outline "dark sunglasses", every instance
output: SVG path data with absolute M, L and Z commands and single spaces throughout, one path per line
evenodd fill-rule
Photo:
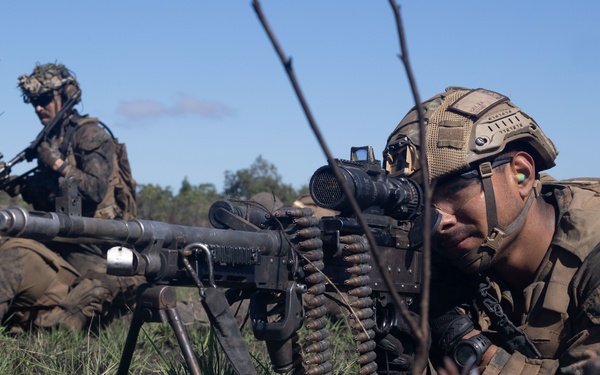
M 51 103 L 54 99 L 54 95 L 51 93 L 47 93 L 49 94 L 44 94 L 31 99 L 31 104 L 35 107 L 39 106 L 44 107 Z

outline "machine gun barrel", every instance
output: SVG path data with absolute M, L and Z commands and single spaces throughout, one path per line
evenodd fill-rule
M 250 313 L 254 335 L 257 339 L 276 342 L 275 347 L 291 342 L 290 337 L 302 326 L 302 309 L 301 294 L 306 291 L 306 286 L 296 282 L 296 255 L 282 230 L 262 230 L 248 222 L 244 230 L 217 229 L 176 225 L 155 221 L 137 219 L 126 221 L 98 219 L 50 212 L 28 211 L 21 207 L 14 206 L 0 211 L 0 233 L 7 236 L 28 238 L 40 241 L 59 241 L 72 238 L 84 244 L 88 238 L 97 240 L 106 246 L 118 244 L 107 251 L 107 273 L 120 276 L 144 275 L 149 284 L 165 284 L 179 286 L 200 286 L 198 280 L 205 285 L 243 289 L 249 292 L 251 303 Z M 274 295 L 283 295 L 281 318 L 276 321 L 271 320 L 268 306 Z M 290 364 L 291 351 L 286 351 L 282 354 L 275 350 L 271 354 L 278 363 Z
M 60 213 L 28 211 L 21 207 L 15 206 L 0 211 L 0 233 L 8 236 L 34 239 L 40 241 L 59 241 L 63 238 L 78 239 L 96 239 L 106 243 L 132 247 L 136 249 L 129 273 L 123 271 L 123 267 L 111 272 L 109 259 L 109 272 L 119 275 L 143 274 L 151 282 L 164 281 L 177 283 L 184 268 L 178 260 L 179 253 L 185 246 L 196 243 L 204 244 L 210 247 L 212 259 L 197 260 L 197 270 L 206 274 L 206 262 L 215 263 L 215 273 L 238 266 L 235 271 L 239 276 L 244 274 L 243 266 L 261 267 L 261 259 L 280 266 L 289 264 L 288 260 L 274 262 L 273 259 L 286 258 L 292 254 L 289 244 L 285 241 L 281 232 L 273 230 L 259 230 L 255 232 L 174 225 L 156 221 L 134 219 L 129 221 L 109 220 L 72 216 Z M 276 272 L 279 276 L 290 271 L 283 266 L 283 270 Z M 259 276 L 249 276 L 255 272 L 248 270 L 246 276 L 254 279 Z
M 169 247 L 179 243 L 203 242 L 220 245 L 249 246 L 260 248 L 262 253 L 267 255 L 280 247 L 281 239 L 276 231 L 263 231 L 256 233 L 168 224 L 164 222 L 134 219 L 129 221 L 96 219 L 85 217 L 70 216 L 60 213 L 36 211 L 28 211 L 18 206 L 14 206 L 0 211 L 0 231 L 8 236 L 22 237 L 40 240 L 52 240 L 58 237 L 104 239 L 131 245 L 146 245 L 160 238 L 163 242 L 163 246 Z

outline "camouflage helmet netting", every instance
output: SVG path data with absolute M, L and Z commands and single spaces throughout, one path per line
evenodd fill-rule
M 79 89 L 79 85 L 72 72 L 66 68 L 63 64 L 51 63 L 45 64 L 37 64 L 30 76 L 25 74 L 18 77 L 18 86 L 20 89 L 25 103 L 30 103 L 40 96 L 55 90 L 59 91 L 66 99 L 72 95 Z
M 426 150 L 430 182 L 458 172 L 474 168 L 483 161 L 491 159 L 503 152 L 508 144 L 519 142 L 528 145 L 536 162 L 536 171 L 548 169 L 555 165 L 554 160 L 558 153 L 553 143 L 547 137 L 535 121 L 517 107 L 506 97 L 495 92 L 483 89 L 469 89 L 458 87 L 448 87 L 444 93 L 439 94 L 424 102 L 426 133 Z M 418 134 L 415 129 L 418 123 L 415 107 L 405 117 L 388 138 L 388 147 L 404 137 L 409 139 L 411 147 L 419 149 Z M 397 174 L 419 179 L 419 168 L 416 164 L 410 173 L 397 173 Z M 406 156 L 400 155 L 400 159 Z
M 386 169 L 394 176 L 410 177 L 418 182 L 422 182 L 421 171 L 419 157 L 420 142 L 419 135 L 420 134 L 417 107 L 415 106 L 408 112 L 387 139 L 386 149 L 383 154 L 386 165 Z M 424 119 L 426 123 L 431 114 L 443 103 L 446 93 L 441 93 L 429 99 L 422 103 L 422 108 L 424 112 Z M 400 145 L 402 144 L 395 152 L 392 147 Z
M 469 119 L 454 113 L 446 111 L 449 105 L 467 93 L 467 91 L 456 91 L 446 97 L 439 107 L 429 117 L 426 129 L 426 151 L 430 180 L 433 180 L 443 175 L 448 175 L 467 167 L 467 150 L 468 140 L 473 123 Z

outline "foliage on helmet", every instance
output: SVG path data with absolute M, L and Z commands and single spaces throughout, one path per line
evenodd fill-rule
M 29 103 L 46 94 L 52 94 L 56 92 L 63 96 L 63 100 L 71 97 L 75 92 L 79 90 L 79 85 L 72 72 L 62 64 L 58 63 L 48 63 L 46 64 L 37 64 L 30 76 L 25 74 L 18 77 L 18 86 L 20 89 L 25 103 Z
M 506 96 L 484 89 L 469 89 L 458 87 L 448 87 L 445 92 L 437 95 L 423 103 L 425 113 L 426 135 L 426 151 L 430 181 L 472 169 L 485 160 L 490 160 L 504 152 L 509 144 L 520 144 L 527 150 L 531 152 L 536 162 L 536 170 L 541 171 L 553 167 L 558 152 L 551 140 L 546 136 L 535 121 L 511 102 Z M 389 171 L 401 175 L 413 177 L 418 174 L 419 165 L 413 163 L 412 167 L 405 167 L 412 163 L 409 152 L 410 148 L 420 149 L 418 137 L 418 119 L 415 107 L 405 117 L 389 137 L 386 150 L 397 148 L 402 152 L 393 154 L 388 151 L 388 159 L 394 162 L 393 166 L 388 167 Z M 404 140 L 405 146 L 401 147 Z

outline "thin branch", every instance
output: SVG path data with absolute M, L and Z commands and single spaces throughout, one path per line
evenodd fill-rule
M 429 183 L 429 177 L 426 154 L 426 142 L 423 110 L 415 79 L 411 67 L 406 46 L 405 36 L 399 7 L 394 0 L 388 0 L 394 12 L 399 37 L 401 54 L 399 58 L 403 62 L 409 81 L 414 100 L 417 108 L 419 126 L 420 158 L 420 165 L 423 181 L 422 185 L 424 194 L 424 220 L 425 224 L 423 244 L 423 283 L 421 291 L 421 309 L 420 313 L 421 321 L 420 329 L 417 335 L 419 342 L 417 355 L 413 370 L 416 373 L 425 367 L 428 355 L 427 350 L 427 342 L 429 334 L 428 329 L 429 302 L 430 296 L 431 260 L 431 227 L 432 213 L 429 207 L 431 207 L 431 189 Z
M 390 273 L 384 271 L 386 268 L 385 260 L 380 256 L 378 247 L 359 206 L 354 196 L 342 175 L 325 142 L 305 100 L 302 92 L 295 77 L 292 67 L 291 59 L 286 58 L 264 16 L 258 0 L 253 0 L 252 5 L 267 34 L 273 45 L 286 71 L 310 125 L 321 147 L 327 158 L 329 166 L 331 167 L 346 196 L 349 200 L 351 206 L 356 215 L 357 220 L 365 234 L 371 248 L 373 257 L 381 272 L 385 284 L 390 293 L 392 300 L 396 307 L 401 310 L 406 308 L 402 302 L 396 290 Z M 414 331 L 419 332 L 416 328 Z M 406 312 L 407 317 L 409 312 Z

